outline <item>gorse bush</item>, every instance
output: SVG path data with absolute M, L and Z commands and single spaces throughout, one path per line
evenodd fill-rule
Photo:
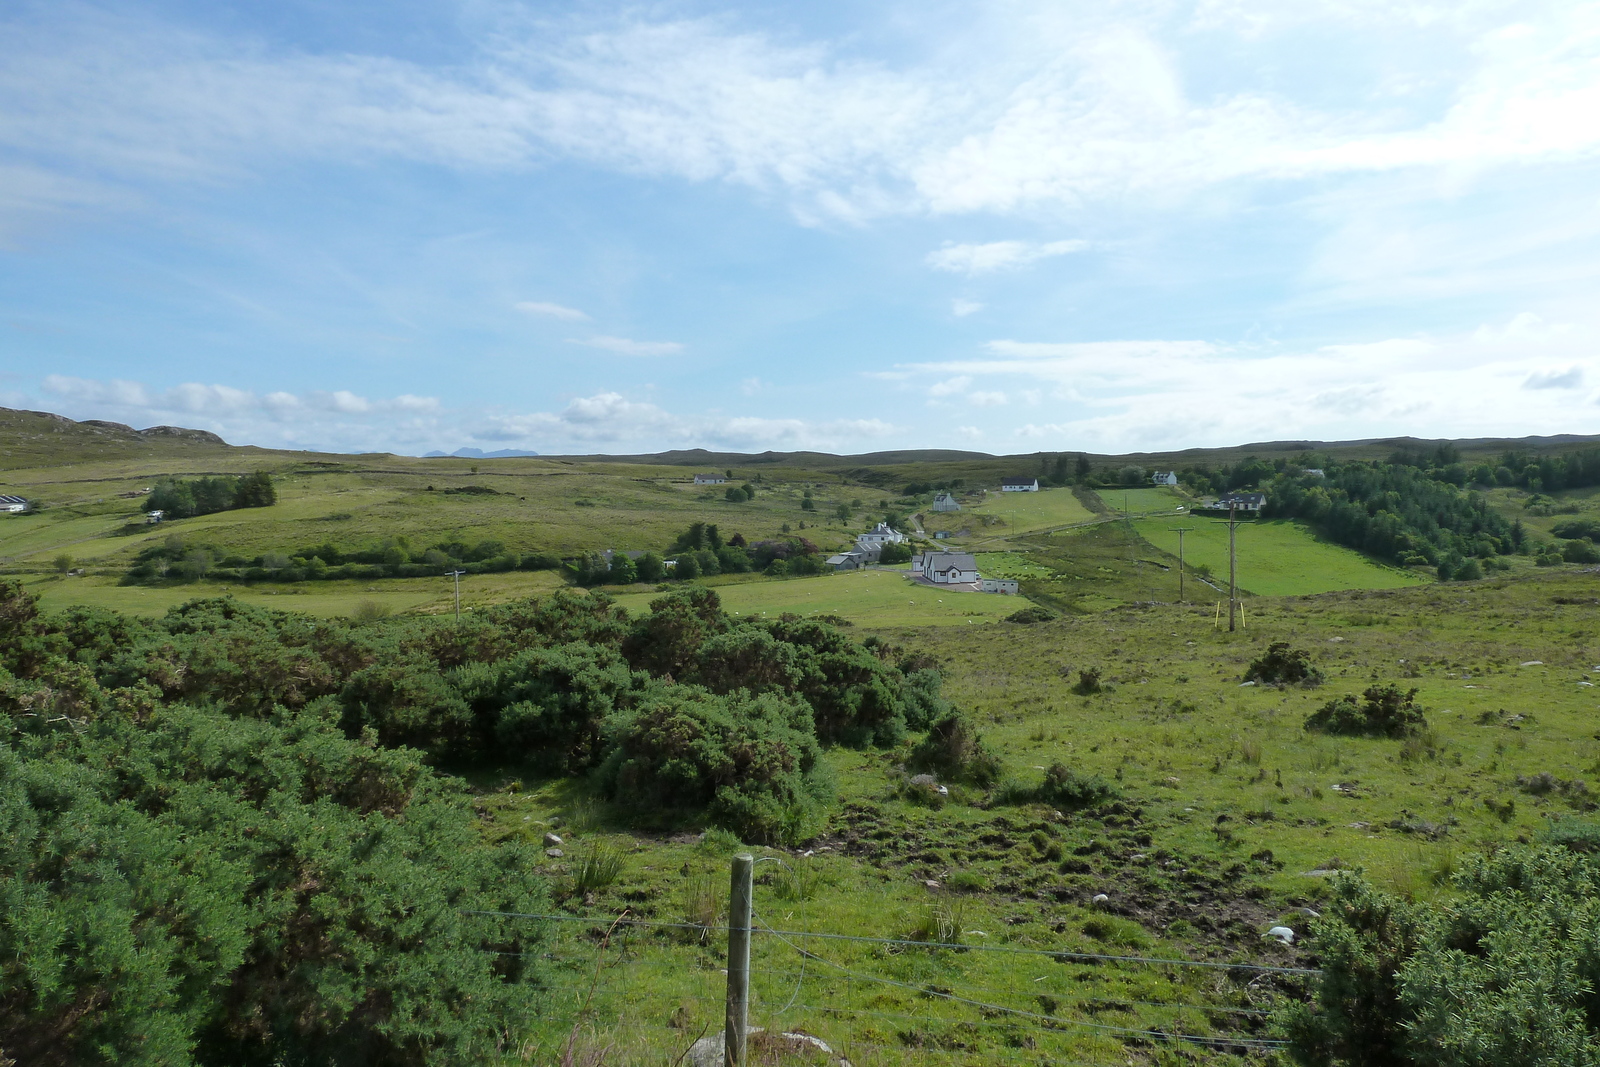
M 1115 786 L 1098 775 L 1085 774 L 1056 761 L 1046 770 L 1042 781 L 1037 785 L 1030 786 L 1013 780 L 1006 783 L 995 793 L 996 803 L 1009 804 L 1043 803 L 1062 810 L 1070 810 L 1092 806 L 1113 798 L 1118 794 Z
M 1593 992 L 1600 984 L 1600 959 L 1592 949 L 1600 937 L 1600 872 L 1592 855 L 1557 847 L 1512 847 L 1490 856 L 1471 856 L 1457 863 L 1450 880 L 1457 893 L 1447 904 L 1412 903 L 1381 892 L 1357 873 L 1334 878 L 1331 901 L 1311 926 L 1323 968 L 1311 1003 L 1291 1005 L 1278 1016 L 1294 1062 L 1306 1065 L 1415 1065 L 1419 1067 L 1483 1067 L 1590 1064 L 1600 1059 L 1600 1004 Z
M 1001 768 L 999 759 L 984 741 L 970 720 L 961 714 L 952 712 L 933 724 L 924 740 L 914 748 L 906 764 L 908 770 L 931 773 L 947 781 L 966 782 L 979 786 L 990 786 L 999 779 Z
M 814 833 L 833 794 L 821 743 L 897 741 L 909 712 L 920 717 L 944 710 L 937 671 L 885 645 L 857 643 L 820 621 L 734 622 L 705 589 L 660 598 L 650 614 L 632 619 L 606 596 L 565 593 L 488 608 L 460 621 L 411 616 L 327 621 L 242 605 L 228 597 L 196 600 L 149 620 L 84 607 L 46 616 L 16 581 L 0 581 L 0 1021 L 0 1050 L 22 1064 L 410 1065 L 488 1062 L 534 1012 L 537 925 L 477 912 L 538 912 L 547 905 L 525 845 L 485 846 L 467 796 L 430 763 L 591 775 L 614 815 L 650 825 L 710 822 L 749 842 L 794 843 Z M 618 877 L 620 857 L 600 847 L 576 857 L 573 889 L 597 888 Z
M 1311 731 L 1342 735 L 1398 738 L 1410 735 L 1423 729 L 1427 726 L 1423 709 L 1415 704 L 1416 688 L 1405 692 L 1393 685 L 1368 687 L 1358 702 L 1354 696 L 1346 695 L 1329 701 L 1306 719 L 1305 728 Z
M 1322 672 L 1311 664 L 1309 651 L 1294 649 L 1286 642 L 1275 642 L 1270 645 L 1265 654 L 1250 663 L 1243 680 L 1278 686 L 1299 685 L 1309 688 L 1320 684 L 1323 679 Z

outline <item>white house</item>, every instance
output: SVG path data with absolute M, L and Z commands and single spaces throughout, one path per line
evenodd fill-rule
M 885 523 L 880 522 L 872 530 L 857 536 L 856 541 L 858 546 L 873 545 L 881 546 L 885 544 L 898 544 L 906 541 L 906 536 L 893 529 Z
M 728 480 L 723 475 L 715 473 L 695 473 L 693 480 L 695 485 L 710 485 L 723 484 Z
M 996 593 L 1006 595 L 1019 595 L 1019 582 L 1015 579 L 984 578 L 980 580 L 980 591 L 987 593 Z
M 1151 478 L 1153 484 L 1157 485 L 1175 487 L 1179 484 L 1178 477 L 1174 471 L 1158 471 L 1153 474 Z
M 931 507 L 934 512 L 954 512 L 960 510 L 960 506 L 952 494 L 946 492 L 938 494 Z
M 25 511 L 27 507 L 26 499 L 18 496 L 6 495 L 0 495 L 0 513 L 20 513 Z
M 1303 470 L 1303 474 L 1322 478 L 1326 477 L 1324 469 L 1318 468 L 1307 468 Z
M 1002 481 L 1001 487 L 1003 492 L 1039 492 L 1038 478 L 1009 478 Z
M 927 552 L 913 561 L 914 570 L 929 581 L 938 584 L 974 583 L 980 580 L 974 555 L 970 553 L 938 552 Z M 920 569 L 916 566 L 920 560 Z
M 1236 492 L 1223 495 L 1217 500 L 1214 507 L 1221 510 L 1228 510 L 1232 509 L 1242 512 L 1258 512 L 1265 506 L 1267 499 L 1264 493 L 1254 492 Z

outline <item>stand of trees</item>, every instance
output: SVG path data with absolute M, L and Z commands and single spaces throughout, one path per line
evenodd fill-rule
M 144 504 L 144 511 L 161 510 L 167 518 L 178 519 L 240 508 L 271 506 L 277 502 L 277 492 L 268 473 L 261 471 L 239 477 L 228 476 L 206 477 L 188 480 L 166 480 L 156 484 Z
M 458 541 L 444 541 L 425 548 L 413 548 L 405 537 L 392 538 L 358 549 L 342 549 L 330 543 L 303 548 L 294 553 L 268 552 L 246 559 L 213 544 L 195 542 L 176 534 L 140 552 L 124 579 L 125 584 L 206 580 L 231 582 L 290 582 L 349 579 L 368 580 L 399 577 L 433 577 L 450 570 L 480 573 L 560 568 L 561 559 L 541 552 L 519 553 L 510 550 L 501 541 L 487 540 L 471 545 Z

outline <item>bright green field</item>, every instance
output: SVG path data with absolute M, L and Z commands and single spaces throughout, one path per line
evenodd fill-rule
M 777 616 L 782 613 L 835 615 L 864 626 L 886 626 L 960 625 L 989 622 L 1002 618 L 1027 605 L 1021 598 L 991 594 L 946 591 L 910 584 L 900 571 L 859 571 L 810 578 L 763 581 L 718 587 L 716 591 L 730 614 Z M 649 602 L 662 594 L 652 592 L 617 596 L 617 602 L 636 614 L 648 611 Z
M 1100 489 L 1097 494 L 1108 508 L 1118 512 L 1126 510 L 1134 514 L 1163 512 L 1174 513 L 1179 505 L 1187 506 L 1187 499 L 1170 487 L 1151 486 L 1147 488 L 1127 489 Z
M 1406 572 L 1376 564 L 1351 549 L 1317 540 L 1307 528 L 1286 519 L 1241 524 L 1237 539 L 1240 588 L 1261 596 L 1303 595 L 1350 589 L 1384 589 L 1426 584 L 1426 580 Z M 1192 516 L 1184 521 L 1145 519 L 1134 524 L 1140 536 L 1176 558 L 1179 538 L 1173 528 L 1180 525 L 1190 529 L 1184 540 L 1184 558 L 1189 567 L 1209 565 L 1218 585 L 1225 585 L 1228 573 L 1228 534 L 1225 522 Z M 1208 592 L 1201 585 L 1191 591 L 1191 599 L 1204 599 Z
M 998 529 L 990 528 L 989 533 L 1015 534 L 1093 520 L 1096 516 L 1080 503 L 1069 488 L 1044 489 L 1036 493 L 1014 493 L 990 492 L 984 502 L 971 508 L 969 513 L 975 516 L 989 515 L 1002 520 L 1005 525 Z M 950 513 L 943 517 L 946 524 L 959 524 L 962 513 Z

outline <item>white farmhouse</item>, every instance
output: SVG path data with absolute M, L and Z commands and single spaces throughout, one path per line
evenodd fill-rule
M 1260 512 L 1267 502 L 1267 498 L 1264 493 L 1256 492 L 1233 492 L 1220 497 L 1213 506 L 1217 509 L 1222 510 L 1235 509 L 1240 512 Z
M 1179 483 L 1178 477 L 1174 471 L 1158 471 L 1153 474 L 1151 478 L 1153 484 L 1163 486 L 1176 487 Z
M 1002 481 L 1001 487 L 1003 492 L 1039 492 L 1039 486 L 1037 478 L 1009 478 Z
M 973 583 L 980 580 L 975 558 L 972 553 L 928 552 L 914 559 L 914 570 L 927 580 L 936 584 L 952 584 Z
M 881 551 L 882 544 L 898 544 L 906 541 L 906 536 L 895 530 L 881 521 L 871 530 L 858 536 L 856 540 L 858 546 L 877 545 Z
M 723 475 L 715 473 L 696 473 L 693 479 L 694 485 L 712 485 L 723 484 L 728 480 Z

